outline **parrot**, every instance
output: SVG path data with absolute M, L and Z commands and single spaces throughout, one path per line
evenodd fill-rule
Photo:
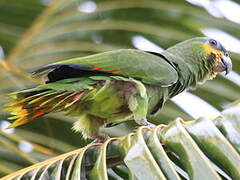
M 80 133 L 84 139 L 97 139 L 104 142 L 109 136 L 99 130 L 103 127 L 110 127 L 123 122 L 133 120 L 140 126 L 153 126 L 148 120 L 149 115 L 154 115 L 160 112 L 167 100 L 190 88 L 195 88 L 197 85 L 214 78 L 220 72 L 227 74 L 232 70 L 232 63 L 228 52 L 219 41 L 208 37 L 196 37 L 176 44 L 161 52 L 152 52 L 133 49 L 121 49 L 103 52 L 87 56 L 74 58 L 53 63 L 39 68 L 32 72 L 32 77 L 42 79 L 43 83 L 33 88 L 20 90 L 8 94 L 13 99 L 7 106 L 6 111 L 10 111 L 12 115 L 10 119 L 15 121 L 8 127 L 10 128 L 19 126 L 28 122 L 33 119 L 46 115 L 53 112 L 65 112 L 67 116 L 76 117 L 76 121 L 73 124 L 72 130 Z

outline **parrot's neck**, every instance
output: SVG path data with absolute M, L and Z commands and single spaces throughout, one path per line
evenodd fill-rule
M 194 53 L 185 52 L 185 51 L 190 49 L 188 49 L 183 48 L 183 49 L 177 51 L 172 49 L 161 52 L 164 56 L 176 65 L 176 69 L 178 73 L 179 79 L 177 83 L 170 88 L 174 88 L 174 95 L 175 95 L 181 92 L 186 89 L 191 88 L 195 88 L 197 85 L 202 83 L 209 79 L 210 79 L 216 76 L 216 74 L 211 72 L 211 66 L 209 66 L 209 64 L 206 59 L 207 58 L 205 54 L 201 53 Z M 170 52 L 173 51 L 174 55 Z M 198 56 L 195 55 L 198 54 Z
M 183 78 L 183 81 L 186 81 L 187 78 L 188 80 L 184 83 L 187 83 L 187 87 L 194 87 L 198 84 L 200 83 L 201 84 L 207 80 L 212 79 L 216 77 L 217 73 L 213 72 L 213 66 L 214 61 L 212 61 L 210 56 L 207 54 L 202 45 L 202 44 L 191 43 L 185 44 L 180 43 L 164 51 L 165 53 L 174 54 L 174 57 L 172 54 L 172 61 L 178 65 L 180 78 Z
M 182 70 L 187 69 L 187 74 L 189 77 L 189 81 L 187 85 L 190 88 L 195 88 L 198 84 L 202 84 L 206 81 L 214 78 L 215 76 L 216 78 L 216 73 L 212 71 L 212 68 L 207 59 L 206 55 L 203 54 L 202 56 L 200 53 L 198 57 L 192 57 L 190 61 L 186 61 L 185 59 L 185 64 L 183 63 L 185 65 L 179 65 L 179 68 L 182 68 Z

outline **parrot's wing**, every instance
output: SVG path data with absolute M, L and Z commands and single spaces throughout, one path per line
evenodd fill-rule
M 108 51 L 110 52 L 101 53 L 84 57 L 76 58 L 68 60 L 55 63 L 48 66 L 43 67 L 33 72 L 33 76 L 42 77 L 47 77 L 46 81 L 51 82 L 68 78 L 88 76 L 89 75 L 98 75 L 105 74 L 123 76 L 140 80 L 144 83 L 148 84 L 155 85 L 169 86 L 175 83 L 178 79 L 178 74 L 173 65 L 163 55 L 154 53 L 144 52 L 139 50 L 129 49 L 120 49 L 122 50 Z

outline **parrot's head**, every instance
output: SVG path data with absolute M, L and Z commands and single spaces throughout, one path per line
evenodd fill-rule
M 204 50 L 206 54 L 207 60 L 211 66 L 213 71 L 214 72 L 216 73 L 225 71 L 226 73 L 224 74 L 228 74 L 232 69 L 232 63 L 228 52 L 227 51 L 220 42 L 216 40 L 211 38 L 207 38 L 203 45 Z
M 178 56 L 179 57 L 188 64 L 190 71 L 198 77 L 197 79 L 198 81 L 202 81 L 204 82 L 205 80 L 214 78 L 219 72 L 223 72 L 225 71 L 227 75 L 232 69 L 232 63 L 229 54 L 220 42 L 212 38 L 206 37 L 198 37 L 188 40 L 184 41 L 175 45 L 175 46 L 170 47 L 167 51 Z M 175 61 L 173 58 L 173 60 L 179 67 L 180 65 L 185 63 L 181 63 L 177 57 Z

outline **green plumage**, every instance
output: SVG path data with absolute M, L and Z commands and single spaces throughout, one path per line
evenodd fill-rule
M 147 116 L 150 114 L 158 113 L 165 101 L 191 86 L 196 86 L 197 83 L 210 77 L 213 73 L 213 62 L 209 60 L 209 55 L 206 51 L 203 45 L 210 39 L 206 38 L 196 38 L 176 45 L 160 53 L 151 53 L 138 50 L 126 49 L 102 53 L 85 57 L 76 58 L 65 61 L 58 62 L 39 69 L 33 73 L 33 77 L 43 77 L 46 83 L 35 88 L 16 92 L 9 95 L 16 100 L 7 105 L 11 106 L 7 110 L 11 112 L 16 120 L 10 127 L 14 127 L 27 122 L 31 119 L 42 116 L 51 112 L 65 111 L 69 116 L 76 116 L 80 119 L 74 123 L 73 130 L 80 131 L 85 138 L 105 138 L 105 135 L 99 132 L 99 127 L 115 124 L 129 120 L 134 120 L 141 125 L 148 125 Z

